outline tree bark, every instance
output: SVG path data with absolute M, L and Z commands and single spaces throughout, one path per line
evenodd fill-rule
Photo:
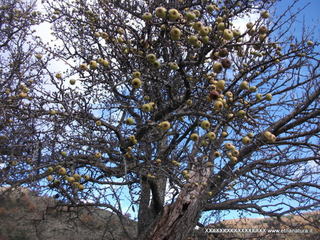
M 207 183 L 211 170 L 203 167 L 202 169 L 194 169 L 190 175 L 189 183 L 185 184 L 176 201 L 172 205 L 165 206 L 157 218 L 147 232 L 147 233 L 139 237 L 139 239 L 150 240 L 181 240 L 186 238 L 194 229 L 200 217 L 201 210 L 203 209 L 204 203 L 207 198 L 206 195 L 207 185 L 202 183 Z
M 138 221 L 138 234 L 143 234 L 153 222 L 161 211 L 163 207 L 166 187 L 167 178 L 161 178 L 156 180 L 158 181 L 149 180 L 145 177 L 142 177 L 141 190 L 141 197 L 139 206 Z

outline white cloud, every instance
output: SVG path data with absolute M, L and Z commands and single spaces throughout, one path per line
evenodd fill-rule
M 257 13 L 251 13 L 246 16 L 241 18 L 237 18 L 232 22 L 235 28 L 240 30 L 241 32 L 242 33 L 246 31 L 246 25 L 248 22 L 252 22 L 252 23 L 256 22 L 259 18 L 259 14 Z
M 47 22 L 45 22 L 36 26 L 35 29 L 36 32 L 35 33 L 36 36 L 40 37 L 41 40 L 46 43 L 50 43 L 49 44 L 55 41 L 55 39 L 53 35 L 52 36 L 51 24 Z

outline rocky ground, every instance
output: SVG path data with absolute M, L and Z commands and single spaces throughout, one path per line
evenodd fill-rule
M 122 225 L 118 217 L 105 210 L 94 208 L 74 208 L 58 207 L 59 203 L 51 197 L 39 197 L 35 194 L 27 190 L 23 189 L 21 190 L 4 194 L 3 190 L 0 194 L 0 240 L 75 240 L 124 240 L 129 239 L 121 226 L 124 226 L 129 235 L 136 235 L 136 223 L 127 218 Z

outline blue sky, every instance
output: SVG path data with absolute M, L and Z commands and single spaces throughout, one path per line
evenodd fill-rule
M 294 25 L 293 24 L 292 30 L 290 33 L 296 35 L 300 41 L 303 27 L 303 24 L 306 28 L 307 32 L 311 33 L 311 40 L 315 41 L 319 41 L 320 37 L 320 26 L 319 28 L 320 22 L 320 0 L 300 0 L 293 9 L 292 13 L 302 8 L 308 4 L 308 5 L 305 9 L 301 10 L 300 14 L 298 15 Z M 276 16 L 284 12 L 293 1 L 294 0 L 282 0 L 276 4 L 274 9 L 269 9 L 272 15 L 275 11 Z M 222 219 L 234 219 L 240 217 L 240 211 L 230 211 L 230 213 L 226 213 L 226 215 L 222 216 Z M 263 217 L 262 215 L 256 214 L 251 214 L 247 212 L 241 215 L 246 217 L 253 218 Z M 292 206 L 294 206 L 298 203 L 291 202 Z M 261 201 L 262 204 L 268 202 Z M 207 217 L 204 213 L 203 218 Z
M 304 9 L 300 11 L 302 12 L 298 15 L 296 23 L 294 27 L 296 31 L 296 33 L 301 32 L 301 27 L 302 29 L 303 22 L 305 22 L 306 26 L 311 28 L 310 29 L 314 28 L 313 31 L 314 35 L 318 40 L 320 35 L 320 30 L 319 26 L 320 22 L 320 1 L 318 0 L 301 0 L 295 5 L 297 6 L 293 9 L 299 9 L 303 8 L 305 5 L 309 5 Z M 282 12 L 291 4 L 292 4 L 293 0 L 282 0 L 276 4 L 277 12 Z

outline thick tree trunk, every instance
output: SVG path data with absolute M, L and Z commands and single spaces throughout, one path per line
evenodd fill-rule
M 150 201 L 150 187 L 148 183 L 146 178 L 142 178 L 141 187 L 140 202 L 139 206 L 138 219 L 138 234 L 139 234 L 145 230 L 148 225 L 149 227 L 152 222 L 152 216 L 153 218 L 151 211 L 149 207 Z
M 193 169 L 198 171 L 192 171 L 189 183 L 184 186 L 175 202 L 171 205 L 165 206 L 157 218 L 146 233 L 139 236 L 139 239 L 148 240 L 183 240 L 193 231 L 199 219 L 203 204 L 206 199 L 206 185 L 201 183 L 207 183 L 207 181 L 211 171 L 207 168 L 203 168 L 201 169 Z
M 139 207 L 138 220 L 138 234 L 143 234 L 150 226 L 154 221 L 158 215 L 161 211 L 164 203 L 165 192 L 166 188 L 166 184 L 167 178 L 159 178 L 155 181 L 148 180 L 146 177 L 142 177 L 141 190 L 141 195 Z
M 201 206 L 199 199 L 190 199 L 188 194 L 180 194 L 181 198 L 178 199 L 173 205 L 165 207 L 160 217 L 157 221 L 154 227 L 144 239 L 145 240 L 176 240 L 185 239 L 191 232 L 194 228 L 200 216 Z

